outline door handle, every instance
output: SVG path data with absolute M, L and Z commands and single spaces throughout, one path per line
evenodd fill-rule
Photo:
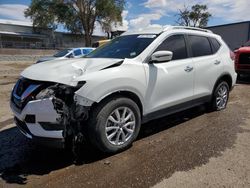
M 219 65 L 221 62 L 222 61 L 216 60 L 215 60 L 214 64 L 217 65 Z
M 191 66 L 187 66 L 184 70 L 187 72 L 191 72 L 193 69 L 193 67 Z

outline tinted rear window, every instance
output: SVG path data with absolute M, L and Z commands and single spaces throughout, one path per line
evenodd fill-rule
M 193 54 L 193 57 L 198 57 L 202 56 L 211 55 L 212 53 L 212 51 L 210 43 L 207 37 L 199 36 L 190 35 L 189 38 L 190 41 Z

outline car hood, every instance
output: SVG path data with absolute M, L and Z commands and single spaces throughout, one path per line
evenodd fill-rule
M 99 58 L 81 58 L 79 59 L 56 60 L 54 60 L 45 62 L 37 64 L 32 65 L 24 70 L 21 74 L 21 76 L 32 80 L 44 81 L 55 82 L 61 83 L 74 86 L 77 84 L 76 78 L 85 74 L 87 74 L 91 72 L 98 71 L 102 69 L 110 66 L 119 62 L 123 60 L 121 59 Z

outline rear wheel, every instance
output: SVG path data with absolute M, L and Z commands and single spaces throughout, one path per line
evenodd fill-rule
M 91 117 L 89 123 L 89 129 L 90 141 L 101 150 L 105 152 L 115 153 L 123 150 L 130 146 L 137 136 L 139 132 L 141 123 L 140 111 L 136 103 L 130 99 L 126 98 L 113 98 L 100 104 L 94 109 Z
M 217 111 L 219 111 L 225 109 L 228 101 L 229 95 L 229 87 L 227 82 L 223 81 L 222 81 L 218 83 L 214 91 L 212 100 L 211 105 L 212 110 Z

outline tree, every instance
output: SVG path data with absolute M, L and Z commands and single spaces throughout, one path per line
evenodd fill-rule
M 56 29 L 58 24 L 63 24 L 67 29 L 73 33 L 79 33 L 84 35 L 85 41 L 86 46 L 90 46 L 92 42 L 91 37 L 95 28 L 95 23 L 99 22 L 105 32 L 110 32 L 111 24 L 115 23 L 122 23 L 122 17 L 121 15 L 125 5 L 125 0 L 32 0 L 31 4 L 27 10 L 25 10 L 25 17 L 31 17 L 34 27 L 50 28 L 54 30 Z
M 180 25 L 186 26 L 201 27 L 206 27 L 209 19 L 212 15 L 207 11 L 208 9 L 207 5 L 202 5 L 196 4 L 191 7 L 191 11 L 188 7 L 184 6 L 183 10 L 179 10 L 179 13 L 177 14 L 178 18 L 177 23 Z

